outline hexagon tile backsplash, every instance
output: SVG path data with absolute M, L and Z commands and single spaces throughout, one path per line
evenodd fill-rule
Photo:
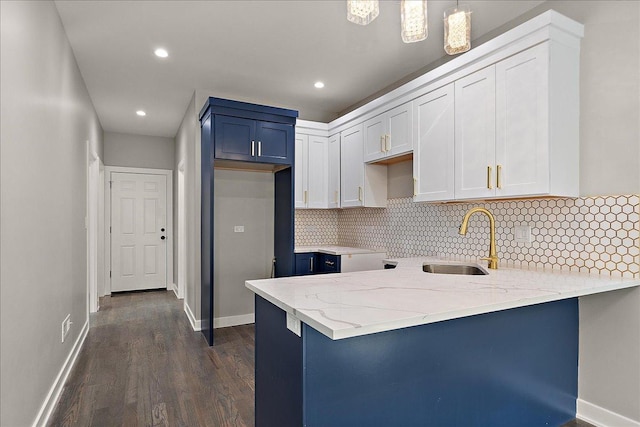
M 474 206 L 482 206 L 490 210 L 496 218 L 496 242 L 501 265 L 523 268 L 548 268 L 632 277 L 639 277 L 640 243 L 639 195 L 634 195 L 587 197 L 573 199 L 544 199 L 474 203 L 430 204 L 413 203 L 411 198 L 389 199 L 387 209 L 348 209 L 337 211 L 296 211 L 296 244 L 326 244 L 385 249 L 390 257 L 407 257 L 425 255 L 435 255 L 458 259 L 474 259 L 488 255 L 489 225 L 486 216 L 475 215 L 471 218 L 467 236 L 457 235 L 458 228 L 466 211 Z M 514 227 L 527 224 L 531 231 L 531 242 L 515 242 Z M 335 217 L 337 227 L 332 226 Z

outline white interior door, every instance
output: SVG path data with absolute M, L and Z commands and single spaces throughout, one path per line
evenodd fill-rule
M 111 203 L 111 292 L 166 288 L 167 268 L 167 223 L 166 176 L 162 175 L 131 173 L 118 173 L 114 172 L 110 175 L 112 180 Z

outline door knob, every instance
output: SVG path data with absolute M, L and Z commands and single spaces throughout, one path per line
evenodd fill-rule
M 165 236 L 161 236 L 161 240 L 165 240 Z

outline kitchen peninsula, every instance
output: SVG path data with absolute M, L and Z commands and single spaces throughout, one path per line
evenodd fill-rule
M 256 426 L 307 426 L 399 425 L 406 426 L 513 426 L 560 425 L 576 417 L 578 361 L 578 297 L 640 285 L 640 280 L 598 276 L 556 271 L 501 269 L 482 276 L 445 275 L 422 272 L 423 263 L 444 262 L 435 258 L 388 260 L 397 264 L 396 269 L 313 276 L 247 281 L 246 286 L 256 294 Z

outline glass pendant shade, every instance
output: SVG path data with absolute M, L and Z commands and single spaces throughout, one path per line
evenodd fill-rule
M 454 55 L 468 51 L 471 47 L 470 32 L 471 34 L 471 12 L 467 6 L 463 6 L 447 9 L 444 14 L 444 49 L 447 54 Z
M 366 25 L 373 21 L 379 14 L 379 0 L 347 0 L 347 20 L 360 25 Z
M 403 42 L 408 43 L 417 42 L 426 39 L 428 35 L 427 16 L 427 0 L 401 0 L 401 35 Z

